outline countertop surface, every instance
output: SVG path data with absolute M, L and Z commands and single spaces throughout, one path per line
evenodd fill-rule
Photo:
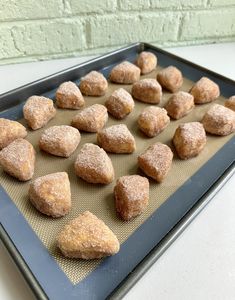
M 178 299 L 182 300 L 187 299 L 193 300 L 200 299 L 226 300 L 235 299 L 235 186 L 235 176 L 234 174 L 212 200 L 171 246 L 127 294 L 124 300 L 149 299 Z M 92 57 L 82 57 L 49 61 L 0 66 L 0 94 L 20 86 L 56 72 L 91 58 Z M 166 49 L 169 51 L 223 75 L 235 80 L 235 43 L 218 44 L 175 48 Z M 17 268 L 0 240 L 0 300 L 25 300 L 34 299 L 33 295 Z

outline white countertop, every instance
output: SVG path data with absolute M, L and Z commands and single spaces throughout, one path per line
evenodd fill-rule
M 194 300 L 198 299 L 229 300 L 235 299 L 235 199 L 234 195 L 235 189 L 235 176 L 234 174 L 226 184 L 206 207 L 162 256 L 130 291 L 125 297 L 125 300 L 148 299 L 157 299 L 162 300 L 177 299 L 182 300 L 187 299 Z M 234 43 L 220 44 L 174 48 L 167 50 L 235 80 L 235 42 Z M 81 62 L 88 59 L 83 57 L 50 61 L 4 66 L 0 66 L 0 94 L 4 92 Z M 0 300 L 25 300 L 34 299 L 30 290 L 2 244 L 0 241 Z

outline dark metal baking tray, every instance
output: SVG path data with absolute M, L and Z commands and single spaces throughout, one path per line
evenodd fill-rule
M 83 280 L 74 286 L 62 271 L 43 245 L 2 187 L 0 187 L 0 237 L 34 292 L 38 299 L 103 299 L 107 297 L 114 299 L 121 298 L 152 264 L 167 248 L 215 194 L 234 172 L 235 144 L 235 138 L 233 137 L 187 181 L 171 196 L 122 244 L 120 252 L 112 258 L 106 259 L 90 274 Z M 22 115 L 22 106 L 24 101 L 33 94 L 44 94 L 56 88 L 61 83 L 68 80 L 75 80 L 94 69 L 99 70 L 107 76 L 110 69 L 116 64 L 124 60 L 133 61 L 137 54 L 144 50 L 151 51 L 157 55 L 162 66 L 173 65 L 181 69 L 185 77 L 195 81 L 203 76 L 207 76 L 219 84 L 223 96 L 228 97 L 235 93 L 235 82 L 229 79 L 151 45 L 144 43 L 137 43 L 57 73 L 4 94 L 0 96 L 0 117 L 6 117 L 12 119 L 19 119 Z

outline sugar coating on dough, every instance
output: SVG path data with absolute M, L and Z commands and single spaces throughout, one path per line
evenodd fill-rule
M 228 99 L 225 101 L 225 107 L 226 107 L 234 111 L 235 111 L 235 95 L 233 96 L 232 96 Z
M 79 153 L 75 162 L 75 171 L 76 175 L 80 177 L 84 180 L 91 183 L 95 183 L 108 184 L 112 182 L 114 178 L 114 171 L 113 166 L 111 160 L 107 154 L 103 149 L 96 145 L 89 143 L 84 144 Z
M 47 152 L 53 155 L 64 157 L 69 157 L 76 149 L 80 141 L 81 137 L 79 132 L 76 128 L 69 126 L 65 125 L 62 125 L 58 126 L 54 126 L 50 127 L 43 132 L 39 140 L 39 147 L 46 152 Z
M 114 191 L 115 202 L 116 210 L 122 219 L 127 221 L 139 215 L 144 211 L 148 204 L 149 200 L 149 182 L 147 178 L 137 175 L 131 175 L 127 176 L 123 176 L 118 179 L 115 186 Z
M 21 181 L 26 181 L 32 178 L 34 173 L 35 159 L 35 151 L 32 145 L 26 140 L 19 138 L 14 141 L 6 147 L 0 152 L 0 164 L 5 172 Z
M 202 151 L 206 144 L 206 134 L 202 124 L 199 122 L 190 122 L 188 123 L 180 124 L 178 128 L 177 128 L 173 137 L 173 143 L 177 152 L 178 156 L 182 159 L 188 159 L 196 156 Z
M 27 122 L 28 126 L 32 128 L 34 130 L 36 130 L 44 126 L 54 117 L 56 113 L 56 109 L 54 107 L 53 102 L 51 99 L 41 96 L 31 96 L 26 102 L 23 108 L 23 113 L 24 117 Z
M 190 94 L 186 92 L 182 91 L 179 91 L 171 96 L 168 101 L 165 107 L 169 116 L 174 119 L 179 119 L 183 117 L 189 113 L 194 107 L 194 97 Z
M 120 247 L 119 241 L 115 235 L 103 221 L 99 219 L 93 214 L 88 211 L 86 211 L 68 223 L 63 229 L 60 233 L 57 239 L 57 244 L 64 256 L 73 258 L 90 259 L 96 259 L 116 254 L 119 251 Z
M 54 217 L 60 217 L 66 215 L 69 211 L 71 207 L 71 197 L 70 184 L 67 172 L 57 172 L 40 177 L 31 182 L 29 190 L 29 198 L 31 202 L 35 207 L 38 210 L 42 213 Z
M 23 138 L 27 136 L 27 131 L 25 127 L 21 124 L 18 122 L 3 118 L 0 118 L 0 150 L 7 146 L 16 139 L 19 138 Z
M 115 90 L 107 100 L 105 103 L 105 107 L 106 106 L 108 111 L 111 115 L 117 119 L 122 119 L 132 112 L 134 108 L 134 101 L 132 97 L 125 89 L 121 88 Z
M 220 94 L 220 90 L 218 85 L 207 77 L 202 77 L 199 81 L 198 80 L 190 90 L 190 92 L 194 97 L 194 102 L 197 104 L 202 104 L 211 102 L 217 98 L 218 98 Z
M 80 83 L 79 87 L 82 93 L 83 94 L 89 96 L 100 96 L 104 95 L 107 90 L 108 86 L 108 83 L 106 79 L 101 72 L 94 71 L 89 72 L 86 76 L 82 77 Z
M 108 120 L 108 116 L 107 109 L 104 105 L 99 104 L 95 104 L 86 108 L 85 108 L 76 114 L 72 120 L 72 126 L 73 126 L 80 130 L 90 132 L 96 132 L 103 128 L 105 124 L 106 124 Z
M 97 142 L 105 151 L 113 153 L 132 153 L 136 148 L 135 140 L 133 136 L 125 124 L 119 124 L 117 125 L 113 125 L 109 127 L 105 128 L 97 133 Z
M 235 112 L 228 108 L 218 104 L 215 104 L 207 111 L 202 120 L 202 123 L 206 131 L 207 132 L 212 134 L 224 136 L 230 134 L 235 131 Z
M 84 106 L 85 102 L 83 97 L 77 85 L 74 83 L 70 81 L 66 82 L 65 82 L 60 85 L 56 92 L 56 103 L 58 107 L 62 108 L 75 109 L 79 109 Z
M 148 176 L 152 178 L 158 182 L 162 182 L 164 180 L 168 173 L 171 167 L 173 156 L 171 149 L 166 145 L 158 142 L 148 147 L 145 152 L 138 156 L 138 163 L 141 170 Z
M 133 84 L 131 93 L 134 98 L 140 101 L 147 103 L 157 104 L 160 102 L 162 95 L 162 89 L 160 85 L 157 81 L 157 80 L 150 78 L 145 78 L 147 79 L 143 79 Z
M 136 63 L 137 65 L 141 70 L 141 74 L 146 74 L 151 72 L 156 68 L 157 64 L 157 58 L 153 53 L 145 51 L 143 51 L 138 55 Z
M 180 70 L 173 66 L 169 66 L 169 67 L 162 69 L 157 75 L 157 79 L 160 84 L 164 89 L 168 90 L 173 93 L 179 90 L 181 87 L 183 83 L 183 78 L 182 74 Z
M 143 133 L 149 137 L 153 137 L 160 133 L 161 132 L 169 125 L 170 121 L 170 119 L 167 114 L 167 111 L 163 108 L 158 107 L 154 106 L 147 106 L 139 116 L 138 119 L 138 125 L 140 129 Z
M 140 68 L 139 68 L 133 64 L 127 61 L 125 61 L 117 65 L 112 69 L 110 73 L 109 78 L 112 82 L 123 84 L 131 84 L 139 80 L 140 76 Z

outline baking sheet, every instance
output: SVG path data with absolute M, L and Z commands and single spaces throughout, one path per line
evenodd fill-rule
M 211 158 L 225 144 L 232 139 L 232 135 L 225 137 L 218 137 L 208 136 L 208 142 L 206 147 L 198 157 L 185 161 L 181 161 L 175 155 L 171 171 L 164 182 L 160 184 L 151 181 L 150 194 L 150 204 L 147 210 L 140 216 L 129 222 L 124 222 L 117 217 L 115 212 L 112 192 L 115 182 L 107 186 L 95 185 L 86 183 L 74 175 L 73 164 L 78 151 L 85 142 L 96 142 L 96 134 L 82 133 L 82 139 L 78 148 L 72 156 L 67 159 L 54 157 L 39 150 L 37 144 L 39 136 L 46 128 L 56 124 L 69 124 L 76 111 L 58 109 L 56 118 L 50 121 L 47 126 L 35 132 L 30 132 L 27 138 L 35 147 L 37 152 L 37 160 L 34 178 L 50 173 L 60 171 L 67 171 L 71 182 L 73 207 L 71 212 L 66 216 L 60 219 L 53 219 L 44 216 L 35 210 L 30 204 L 28 200 L 27 194 L 29 183 L 21 183 L 2 172 L 0 173 L 0 177 L 2 185 L 41 241 L 49 251 L 72 284 L 83 283 L 83 279 L 96 268 L 101 262 L 100 260 L 88 262 L 80 260 L 67 259 L 61 256 L 55 245 L 55 240 L 57 233 L 62 229 L 63 225 L 83 211 L 90 210 L 103 220 L 117 235 L 121 243 L 125 242 L 128 238 L 133 236 L 133 232 L 137 232 L 144 227 L 140 225 L 146 220 L 150 220 L 158 208 L 177 190 L 187 181 L 187 184 L 191 179 L 193 174 Z M 123 121 L 118 121 L 110 117 L 107 126 L 124 122 L 135 136 L 137 147 L 136 152 L 130 155 L 124 154 L 109 154 L 114 166 L 116 179 L 122 175 L 140 173 L 137 166 L 137 155 L 142 152 L 150 145 L 158 140 L 171 146 L 171 139 L 178 124 L 182 122 L 201 120 L 202 116 L 211 104 L 198 106 L 187 116 L 177 121 L 171 121 L 171 124 L 161 134 L 156 137 L 151 139 L 147 138 L 138 130 L 137 123 L 137 117 L 142 109 L 148 105 L 137 101 L 135 103 L 135 110 Z M 86 103 L 86 107 L 95 103 L 103 103 L 110 93 L 121 86 L 115 84 L 110 84 L 108 93 L 103 97 L 85 97 Z M 194 82 L 185 78 L 183 86 L 181 90 L 188 91 Z M 160 106 L 164 106 L 164 104 L 171 94 L 164 92 L 164 96 Z M 53 98 L 55 89 L 46 93 L 46 96 Z M 150 74 L 142 77 L 156 77 L 156 71 Z M 224 103 L 224 98 L 220 97 L 216 102 L 220 103 Z M 102 70 L 107 75 L 111 66 Z M 128 60 L 133 61 L 136 55 L 132 54 Z M 102 261 L 102 265 L 110 260 L 113 258 L 109 258 Z M 127 86 L 121 85 L 123 87 L 130 91 L 131 86 Z M 188 199 L 182 198 L 182 205 Z M 167 63 L 159 58 L 159 64 L 160 62 Z M 200 180 L 204 182 L 206 178 L 201 178 Z M 177 59 L 175 65 L 180 63 Z M 171 214 L 166 217 L 171 219 Z M 124 250 L 124 243 L 121 249 Z M 119 272 L 115 268 L 114 272 Z M 192 196 L 188 193 L 187 197 Z

